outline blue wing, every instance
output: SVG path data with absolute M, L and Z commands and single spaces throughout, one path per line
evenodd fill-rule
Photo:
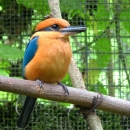
M 38 46 L 37 42 L 38 38 L 39 37 L 36 37 L 32 39 L 28 44 L 25 51 L 23 60 L 22 69 L 22 74 L 23 78 L 25 78 L 24 71 L 25 66 L 31 61 L 35 54 Z

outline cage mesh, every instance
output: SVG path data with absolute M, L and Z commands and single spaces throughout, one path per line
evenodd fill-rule
M 71 25 L 87 26 L 87 30 L 85 33 L 81 33 L 71 37 L 70 41 L 74 58 L 82 74 L 85 85 L 88 90 L 96 92 L 100 92 L 106 95 L 117 97 L 123 99 L 130 100 L 130 45 L 129 41 L 130 27 L 130 4 L 129 0 L 73 0 L 69 1 L 65 0 L 60 0 L 60 2 L 62 17 L 70 22 Z M 0 0 L 0 75 L 13 77 L 22 78 L 21 69 L 22 59 L 23 55 L 22 51 L 24 51 L 34 30 L 36 24 L 44 19 L 44 17 L 50 13 L 48 4 L 46 0 L 29 1 L 25 0 Z M 25 130 L 88 130 L 90 129 L 88 125 L 84 119 L 78 108 L 74 108 L 72 104 L 65 103 L 61 103 L 40 99 L 38 99 L 33 112 L 30 120 Z M 14 94 L 0 91 L 0 130 L 18 130 L 16 124 L 18 117 L 17 111 L 20 112 L 25 98 Z M 105 130 L 130 130 L 130 119 L 127 117 L 103 111 L 95 111 L 102 121 L 102 125 Z M 67 85 L 71 86 L 72 85 L 68 74 L 62 82 Z

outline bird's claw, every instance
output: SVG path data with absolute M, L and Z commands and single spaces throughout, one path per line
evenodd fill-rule
M 42 87 L 43 89 L 44 82 L 38 79 L 36 81 L 41 89 Z
M 66 97 L 68 94 L 69 96 L 69 92 L 66 86 L 60 82 L 58 82 L 58 85 L 62 86 L 63 90 L 64 89 Z

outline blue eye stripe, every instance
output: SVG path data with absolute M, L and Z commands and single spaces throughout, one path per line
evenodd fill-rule
M 44 28 L 43 31 L 52 31 L 50 27 L 46 28 Z
M 44 28 L 40 30 L 34 32 L 45 31 L 52 31 L 52 30 L 49 26 L 48 28 Z

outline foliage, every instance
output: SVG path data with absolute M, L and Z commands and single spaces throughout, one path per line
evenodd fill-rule
M 0 45 L 0 57 L 3 59 L 7 59 L 11 61 L 12 60 L 21 59 L 23 56 L 23 51 L 17 48 L 8 46 L 9 45 L 1 44 Z
M 123 10 L 120 15 L 120 19 L 122 19 L 122 23 L 121 21 L 123 28 L 124 26 L 124 29 L 130 33 L 130 27 L 129 23 L 130 19 L 130 7 L 128 5 L 127 8 L 123 8 Z
M 98 67 L 99 68 L 103 68 L 107 66 L 110 60 L 111 56 L 111 46 L 110 39 L 106 38 L 100 38 L 100 39 L 96 41 L 94 47 L 93 48 L 95 51 L 97 56 L 96 59 Z
M 0 44 L 0 59 L 3 59 L 1 60 L 0 61 L 0 68 L 1 72 L 0 70 L 0 75 L 7 76 L 9 76 L 10 73 L 9 68 L 11 67 L 11 63 L 12 61 L 16 62 L 17 60 L 22 58 L 23 56 L 23 51 L 16 48 L 12 47 L 9 46 L 4 44 Z
M 17 0 L 17 3 L 20 4 L 21 4 L 28 8 L 31 8 L 38 11 L 40 14 L 45 15 L 47 13 L 49 13 L 49 9 L 47 0 L 41 1 L 42 0 L 37 0 L 37 2 L 34 0 L 30 1 L 32 2 L 25 0 Z M 77 6 L 78 4 L 78 8 L 80 11 L 83 10 L 81 2 L 81 0 L 77 1 L 79 3 L 75 4 L 74 5 L 75 1 L 76 0 L 71 0 L 71 2 L 70 2 L 67 0 L 61 0 L 61 4 L 60 2 L 61 6 L 60 4 L 62 12 L 69 12 L 70 10 L 70 6 L 73 10 L 77 10 Z M 66 8 L 64 8 L 64 5 L 66 5 Z M 45 7 L 47 8 L 42 8 Z
M 53 104 L 36 104 L 30 120 L 26 128 L 26 129 L 31 130 L 44 130 L 42 129 L 49 130 L 61 130 L 59 129 L 66 130 L 87 130 L 89 129 L 88 125 L 82 115 L 78 108 L 67 108 L 58 104 L 57 105 Z M 100 111 L 98 111 L 96 112 L 102 121 L 103 129 L 108 130 L 112 129 L 114 130 L 118 129 L 119 130 L 125 130 L 128 128 L 130 128 L 129 121 L 130 123 L 130 118 L 126 117 L 111 113 Z M 19 130 L 19 128 L 16 128 L 16 120 L 18 117 L 18 115 L 15 110 L 16 108 L 14 107 L 16 107 L 14 102 L 5 102 L 2 104 L 0 104 L 0 114 L 0 122 L 1 130 L 5 130 L 5 128 L 10 128 L 11 126 L 11 129 Z M 20 109 L 19 107 L 18 111 Z
M 10 67 L 10 63 L 7 61 L 0 61 L 0 75 L 7 76 L 9 76 L 9 72 L 10 73 L 8 68 Z
M 43 14 L 47 13 L 47 10 L 46 10 L 48 7 L 48 14 L 49 12 L 48 4 L 46 0 L 42 1 L 40 0 L 34 1 L 36 0 L 31 0 L 31 2 L 26 0 L 17 0 L 17 3 L 20 4 L 24 5 L 26 8 L 31 8 L 38 11 L 39 13 Z M 42 8 L 45 7 L 47 8 Z
M 23 57 L 23 51 L 19 49 L 21 45 L 18 43 L 20 43 L 19 36 L 24 31 L 28 28 L 27 27 L 31 20 L 32 10 L 28 9 L 27 10 L 24 6 L 18 5 L 16 1 L 14 0 L 0 0 L 0 12 L 1 16 L 0 25 L 0 75 L 8 76 L 12 76 L 11 71 L 15 68 L 12 68 L 14 64 L 17 64 L 17 61 Z

